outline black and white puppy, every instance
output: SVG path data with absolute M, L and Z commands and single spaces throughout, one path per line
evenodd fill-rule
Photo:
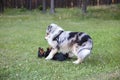
M 50 24 L 46 30 L 46 34 L 45 38 L 50 46 L 52 47 L 52 49 L 50 53 L 46 58 L 46 60 L 48 60 L 52 59 L 55 54 L 59 51 L 63 53 L 69 53 L 69 56 L 71 56 L 71 54 L 75 54 L 73 55 L 77 56 L 77 60 L 72 63 L 77 64 L 78 64 L 82 62 L 91 52 L 93 46 L 93 42 L 90 36 L 83 32 L 77 32 L 65 31 L 59 26 L 55 24 Z
M 69 58 L 67 53 L 65 54 L 61 53 L 60 51 L 59 53 L 55 54 L 52 59 L 53 60 L 61 61 L 65 61 L 67 59 L 71 59 Z M 52 48 L 47 48 L 46 52 L 45 50 L 44 52 L 43 48 L 39 47 L 38 50 L 38 57 L 43 58 L 41 57 L 45 57 L 46 58 L 49 54 L 50 53 Z

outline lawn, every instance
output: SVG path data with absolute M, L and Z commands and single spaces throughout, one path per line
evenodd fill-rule
M 0 80 L 120 80 L 120 4 L 117 5 L 103 6 L 96 7 L 96 6 L 88 8 L 88 12 L 85 16 L 81 14 L 80 10 L 76 8 L 64 9 L 56 9 L 56 14 L 52 15 L 48 13 L 44 14 L 37 10 L 30 11 L 19 9 L 6 9 L 4 13 L 0 15 Z M 85 32 L 91 35 L 92 38 L 94 42 L 94 45 L 92 53 L 89 58 L 86 59 L 83 64 L 76 65 L 72 63 L 76 58 L 61 62 L 57 61 L 47 61 L 43 58 L 39 58 L 37 57 L 37 53 L 38 47 L 42 47 L 45 49 L 49 46 L 45 40 L 44 38 L 45 34 L 45 31 L 47 27 L 50 23 L 55 23 L 61 26 L 66 30 L 75 31 Z

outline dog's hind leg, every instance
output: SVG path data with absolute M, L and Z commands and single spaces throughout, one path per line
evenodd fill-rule
M 83 60 L 88 56 L 89 56 L 89 55 L 91 51 L 92 50 L 86 49 L 84 49 L 80 51 L 79 52 L 77 56 L 78 59 L 72 63 L 77 64 L 82 63 Z
M 50 53 L 45 59 L 48 60 L 52 59 L 55 54 L 57 53 L 58 49 L 54 48 L 55 49 L 52 49 Z

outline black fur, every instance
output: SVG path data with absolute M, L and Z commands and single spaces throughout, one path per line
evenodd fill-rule
M 64 31 L 60 31 L 60 33 L 53 38 L 53 41 L 57 41 L 57 43 L 60 44 L 59 43 L 58 39 L 59 41 L 59 37 L 63 32 Z M 59 50 L 59 45 L 56 45 L 58 46 L 55 47 Z
M 82 45 L 84 42 L 89 41 L 87 40 L 92 38 L 88 35 L 84 35 L 79 42 L 79 45 Z
M 79 39 L 77 38 L 83 34 L 83 32 L 70 32 L 69 35 L 68 40 L 76 36 L 77 39 Z
M 75 37 L 76 39 L 76 40 L 72 42 L 75 43 L 73 42 L 79 43 L 77 44 L 81 46 L 84 42 L 89 41 L 87 40 L 92 38 L 91 37 L 87 35 L 85 35 L 82 37 L 80 38 L 82 39 L 79 39 L 80 35 L 81 37 L 83 33 L 84 34 L 83 32 L 73 32 L 69 33 L 69 35 L 68 40 Z
M 51 51 L 51 49 L 47 48 L 47 50 L 44 54 L 45 59 L 49 54 Z
M 80 36 L 85 32 L 79 32 L 78 36 Z
M 69 35 L 68 40 L 74 37 L 75 37 L 76 34 L 77 36 L 78 32 L 70 32 Z
M 55 54 L 53 58 L 53 60 L 63 61 L 67 59 L 68 58 L 68 54 L 64 54 L 60 52 L 60 53 Z
M 54 40 L 52 41 L 56 40 L 58 42 L 59 37 L 62 33 L 64 31 L 60 31 L 60 33 L 52 39 Z

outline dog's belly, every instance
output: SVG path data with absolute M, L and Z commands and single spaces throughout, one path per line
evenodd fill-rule
M 61 45 L 59 49 L 61 51 L 59 52 L 68 53 L 72 51 L 72 47 L 71 47 L 68 45 L 62 44 L 64 45 Z
M 61 52 L 65 54 L 70 52 L 70 49 L 68 48 L 60 48 L 60 52 Z

